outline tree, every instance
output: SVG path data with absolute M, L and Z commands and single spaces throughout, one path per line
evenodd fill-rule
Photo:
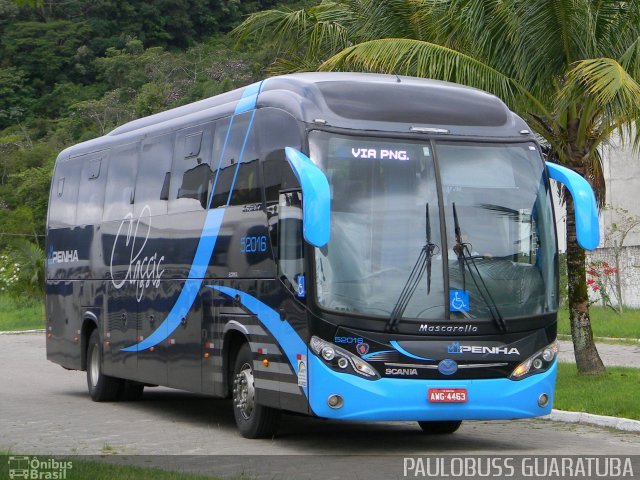
M 612 0 L 490 0 L 391 0 L 383 2 L 372 0 L 324 1 L 320 5 L 292 12 L 270 10 L 251 15 L 233 32 L 239 37 L 271 35 L 276 39 L 284 57 L 272 67 L 273 71 L 322 70 L 353 70 L 405 74 L 451 81 L 476 87 L 496 94 L 528 122 L 552 149 L 558 161 L 586 178 L 594 188 L 600 205 L 604 204 L 605 190 L 599 147 L 615 131 L 639 147 L 640 136 L 634 128 L 640 109 L 640 2 Z M 565 194 L 567 210 L 567 238 L 568 298 L 573 342 L 578 369 L 582 374 L 598 374 L 605 371 L 594 343 L 589 314 L 584 251 L 577 245 L 573 200 Z
M 16 22 L 7 27 L 1 38 L 0 51 L 4 56 L 4 60 L 20 68 L 29 81 L 30 86 L 38 93 L 42 93 L 55 83 L 69 80 L 73 78 L 73 60 L 78 48 L 86 41 L 89 31 L 85 24 L 68 21 L 59 20 L 46 23 L 36 22 Z

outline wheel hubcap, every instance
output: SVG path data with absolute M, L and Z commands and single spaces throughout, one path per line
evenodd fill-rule
M 89 368 L 90 375 L 91 385 L 96 388 L 99 376 L 99 354 L 98 350 L 95 345 L 91 352 L 90 363 L 90 370 Z
M 245 363 L 240 370 L 240 372 L 234 377 L 234 402 L 235 406 L 240 412 L 245 419 L 249 419 L 255 407 L 255 396 L 254 379 L 251 366 Z

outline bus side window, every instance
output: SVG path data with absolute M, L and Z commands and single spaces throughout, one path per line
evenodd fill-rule
M 212 158 L 211 152 L 213 139 L 214 123 L 192 127 L 178 131 L 176 139 L 176 147 L 172 165 L 169 197 L 170 201 L 169 208 L 170 212 L 202 210 L 207 208 L 212 174 L 211 166 Z
M 57 183 L 51 195 L 51 204 L 49 210 L 49 224 L 50 228 L 70 227 L 76 225 L 76 207 L 82 158 L 73 158 L 62 161 L 57 164 L 53 181 Z
M 167 134 L 147 139 L 142 143 L 136 180 L 134 215 L 139 216 L 146 208 L 151 216 L 167 214 L 167 202 L 162 199 L 162 192 L 167 172 L 170 172 L 174 146 L 174 134 Z
M 259 160 L 256 158 L 248 161 L 244 161 L 239 165 L 233 192 L 231 196 L 230 205 L 241 205 L 262 203 L 262 198 L 260 186 L 259 169 Z
M 278 259 L 278 214 L 279 196 L 281 190 L 291 190 L 300 188 L 299 183 L 285 155 L 285 147 L 291 147 L 301 150 L 303 134 L 296 119 L 287 112 L 274 108 L 261 108 L 256 113 L 255 126 L 259 147 L 265 198 L 269 227 L 269 234 L 273 253 L 276 260 Z
M 106 171 L 107 163 L 107 156 L 103 153 L 84 156 L 85 160 L 82 167 L 77 204 L 78 204 L 76 219 L 76 225 L 90 225 L 99 224 L 102 219 L 106 179 L 106 174 L 103 169 Z
M 229 205 L 231 201 L 230 192 L 235 182 L 244 182 L 241 195 L 259 189 L 257 172 L 252 175 L 252 161 L 258 158 L 255 146 L 255 135 L 250 129 L 252 112 L 247 112 L 233 117 L 232 125 L 229 118 L 218 121 L 214 143 L 214 150 L 213 161 L 215 188 L 212 201 L 211 208 Z M 259 190 L 256 195 L 250 193 L 247 198 L 257 198 L 254 203 L 261 202 Z M 250 181 L 255 181 L 255 186 L 249 186 Z M 238 198 L 236 202 L 246 203 Z M 231 131 L 226 135 L 230 125 Z M 245 164 L 251 164 L 248 168 Z
M 302 225 L 302 195 L 300 191 L 282 192 L 279 197 L 278 242 L 278 269 L 280 277 L 286 278 L 292 289 L 299 293 L 300 284 L 304 289 L 304 269 Z
M 138 150 L 139 148 L 137 143 L 125 145 L 113 148 L 110 153 L 107 178 L 107 183 L 105 195 L 103 221 L 120 221 L 132 212 L 134 196 L 134 184 L 137 170 Z

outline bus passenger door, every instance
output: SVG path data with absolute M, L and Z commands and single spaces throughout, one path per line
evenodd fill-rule
M 306 301 L 306 283 L 302 221 L 302 192 L 298 190 L 280 192 L 278 208 L 279 212 L 277 239 L 278 274 L 286 289 L 284 300 L 279 309 L 285 312 L 285 321 L 279 323 L 279 337 L 291 348 L 294 344 L 299 348 L 291 353 L 296 355 L 296 364 L 290 365 L 290 359 L 283 358 L 287 366 L 282 368 L 280 383 L 280 404 L 282 409 L 291 411 L 307 413 L 308 407 L 307 398 L 303 391 L 308 388 L 307 377 L 307 349 L 305 344 L 297 345 L 296 339 L 304 338 L 307 327 L 306 310 L 304 302 Z

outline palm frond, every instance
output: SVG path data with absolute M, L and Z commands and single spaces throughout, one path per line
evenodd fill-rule
M 317 71 L 319 66 L 322 62 L 322 60 L 316 57 L 311 57 L 307 55 L 301 56 L 293 54 L 290 54 L 285 57 L 278 57 L 267 69 L 268 75 L 281 75 L 302 72 L 308 72 Z
M 575 96 L 585 92 L 592 97 L 599 106 L 604 109 L 615 109 L 619 114 L 630 113 L 640 113 L 640 86 L 636 81 L 625 69 L 622 65 L 612 58 L 596 58 L 577 62 L 573 68 L 568 72 L 566 92 L 570 94 L 568 98 L 572 102 L 576 100 Z
M 274 10 L 260 11 L 249 16 L 239 25 L 230 32 L 231 36 L 236 38 L 239 42 L 251 38 L 258 40 L 262 40 L 267 36 L 271 39 L 275 40 L 279 45 L 297 45 L 301 40 L 305 41 L 312 27 L 310 25 L 314 20 L 309 18 L 309 13 L 304 9 L 294 11 Z

